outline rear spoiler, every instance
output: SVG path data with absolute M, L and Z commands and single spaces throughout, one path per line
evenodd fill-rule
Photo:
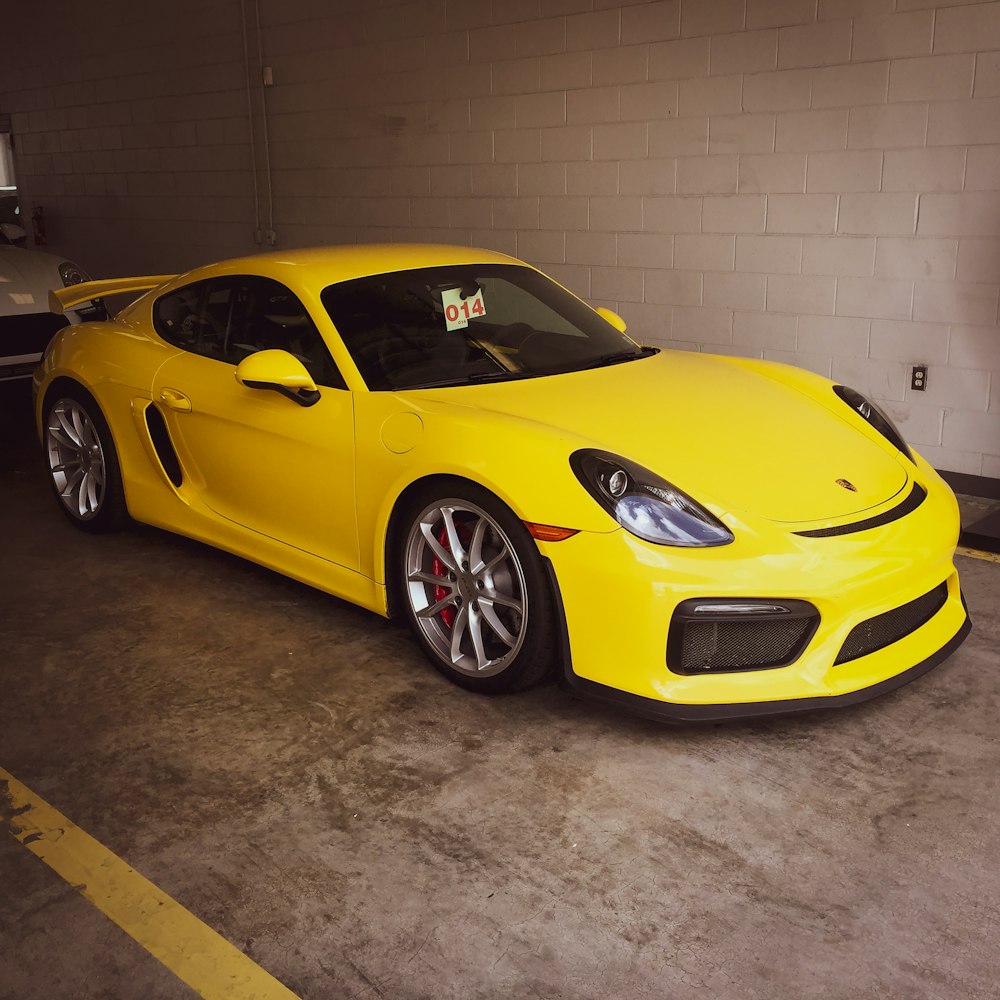
M 88 281 L 71 285 L 59 290 L 50 290 L 48 299 L 50 312 L 60 315 L 77 305 L 108 295 L 137 292 L 144 292 L 157 287 L 174 278 L 176 274 L 148 276 Z

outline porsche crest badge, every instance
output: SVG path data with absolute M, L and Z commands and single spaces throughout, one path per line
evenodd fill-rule
M 836 480 L 836 483 L 845 489 L 853 492 L 857 492 L 857 487 L 847 479 L 841 478 Z

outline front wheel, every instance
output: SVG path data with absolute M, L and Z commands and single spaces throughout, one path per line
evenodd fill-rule
M 118 530 L 128 521 L 118 459 L 108 426 L 97 404 L 85 390 L 72 384 L 58 391 L 45 408 L 45 450 L 50 480 L 61 509 L 73 524 L 83 530 L 97 533 Z
M 484 693 L 500 693 L 520 690 L 540 681 L 551 670 L 554 648 L 552 600 L 537 548 L 523 524 L 495 496 L 469 483 L 450 494 L 424 495 L 411 509 L 404 528 L 400 555 L 403 601 L 409 622 L 424 652 L 444 675 L 460 686 Z

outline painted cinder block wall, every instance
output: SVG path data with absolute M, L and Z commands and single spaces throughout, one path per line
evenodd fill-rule
M 1000 479 L 1000 4 L 949 0 L 661 0 L 628 4 L 599 0 L 422 0 L 403 3 L 350 0 L 260 0 L 260 50 L 275 85 L 260 88 L 256 10 L 250 0 L 208 0 L 150 7 L 113 0 L 97 27 L 81 4 L 16 14 L 12 30 L 21 43 L 0 70 L 0 111 L 13 113 L 19 178 L 27 205 L 44 204 L 53 245 L 102 274 L 173 270 L 258 249 L 252 234 L 273 224 L 279 246 L 375 240 L 433 240 L 495 247 L 540 265 L 580 295 L 621 311 L 636 338 L 658 345 L 784 360 L 852 384 L 879 399 L 933 464 L 954 471 Z M 927 392 L 910 391 L 908 370 L 916 362 L 930 366 Z

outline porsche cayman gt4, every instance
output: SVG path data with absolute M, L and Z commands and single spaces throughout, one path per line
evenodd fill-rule
M 960 524 L 954 495 L 875 404 L 852 389 L 795 368 L 758 360 L 656 350 L 629 339 L 620 316 L 588 305 L 529 265 L 497 253 L 450 247 L 399 245 L 289 251 L 225 262 L 180 275 L 89 282 L 52 293 L 54 311 L 116 292 L 144 293 L 111 320 L 67 327 L 51 343 L 35 375 L 38 427 L 58 505 L 76 526 L 95 533 L 120 528 L 129 517 L 216 545 L 388 617 L 405 617 L 425 655 L 451 681 L 486 694 L 522 689 L 557 669 L 580 691 L 668 720 L 725 719 L 848 704 L 899 686 L 943 660 L 964 640 L 969 624 L 953 562 Z

